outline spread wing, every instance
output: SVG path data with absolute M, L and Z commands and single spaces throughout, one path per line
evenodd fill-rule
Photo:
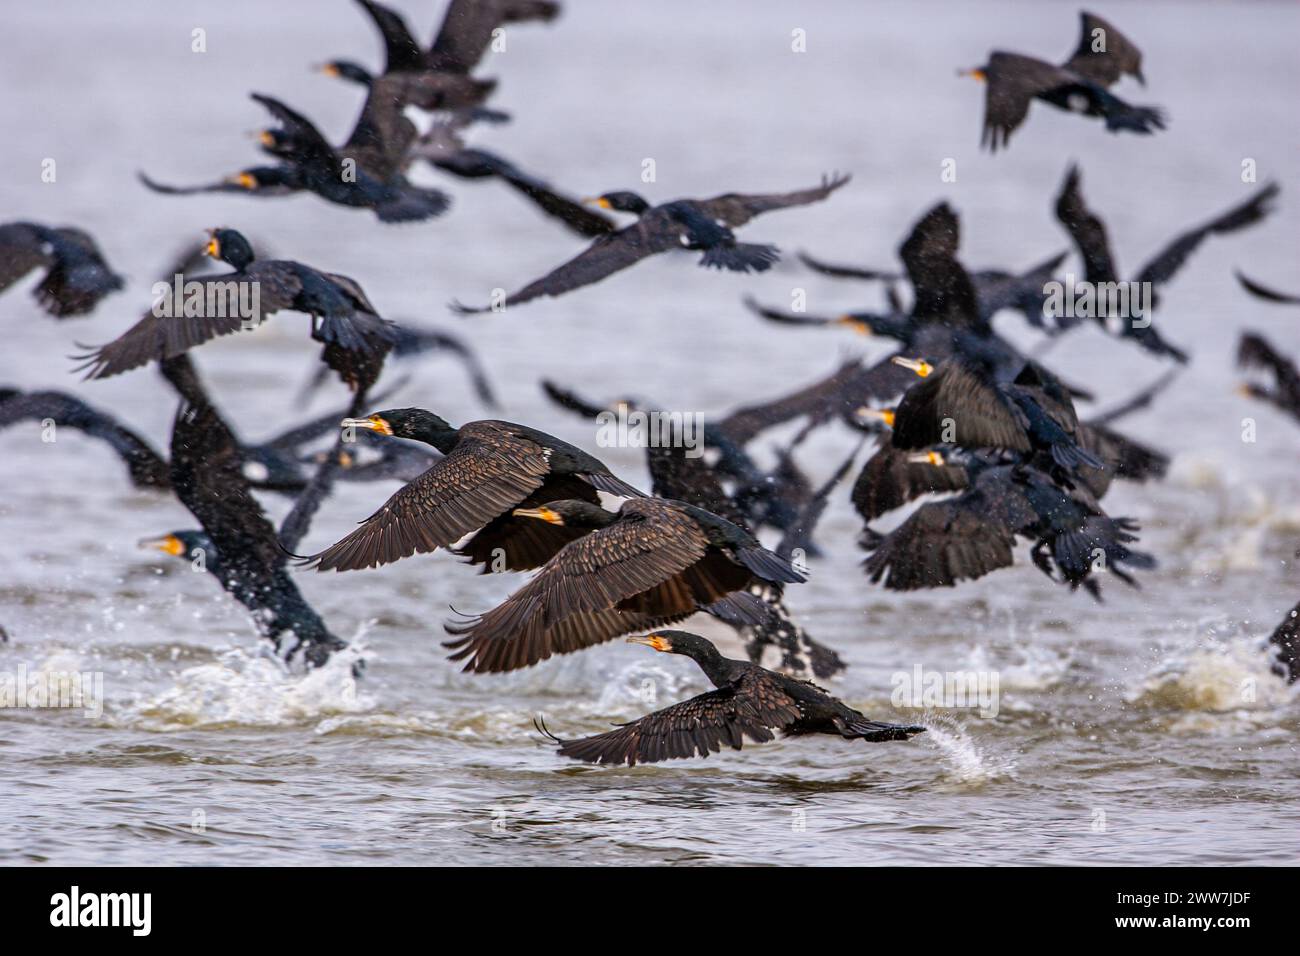
M 649 213 L 636 223 L 610 235 L 599 238 L 577 256 L 509 296 L 505 301 L 506 306 L 521 304 L 539 297 L 560 295 L 597 282 L 654 254 L 677 247 L 681 227 L 672 223 L 667 216 Z M 455 310 L 465 313 L 490 311 L 488 307 L 472 308 L 454 305 Z
M 532 666 L 555 655 L 573 653 L 607 642 L 624 635 L 655 629 L 681 620 L 693 614 L 695 609 L 662 614 L 652 614 L 611 608 L 605 610 L 574 613 L 544 630 L 529 629 L 509 639 L 491 639 L 473 635 L 446 642 L 444 646 L 458 650 L 449 656 L 450 660 L 457 661 L 469 658 L 463 670 L 478 673 L 502 673 Z
M 118 453 L 126 465 L 135 484 L 144 487 L 169 487 L 168 465 L 144 439 L 109 415 L 68 394 L 55 391 L 0 393 L 0 429 L 21 421 L 50 419 L 60 426 L 76 429 L 105 441 Z
M 448 632 L 459 637 L 445 645 L 457 650 L 451 660 L 468 659 L 465 670 L 486 671 L 528 666 L 551 655 L 599 643 L 644 627 L 680 619 L 744 586 L 750 574 L 718 553 L 708 553 L 708 542 L 698 526 L 682 512 L 651 499 L 635 499 L 624 504 L 620 519 L 565 546 L 526 584 L 497 607 L 468 623 L 447 625 Z
M 745 737 L 759 743 L 774 739 L 774 731 L 795 723 L 801 716 L 797 702 L 772 679 L 760 673 L 748 672 L 732 684 L 670 706 L 605 733 L 580 739 L 559 740 L 559 755 L 591 763 L 634 765 L 678 758 L 703 757 L 719 752 L 723 744 L 739 751 Z
M 800 252 L 797 257 L 807 266 L 817 272 L 831 277 L 867 280 L 894 281 L 900 277 L 897 273 L 888 271 L 831 263 L 813 257 L 806 253 Z
M 1026 452 L 1033 449 L 1026 432 L 1028 423 L 1023 412 L 1005 398 L 999 389 L 985 382 L 957 361 L 951 361 L 909 389 L 896 409 L 892 443 L 896 448 L 919 449 L 946 442 L 969 448 L 998 448 Z
M 1248 201 L 1207 222 L 1180 235 L 1143 266 L 1137 277 L 1137 282 L 1163 283 L 1173 276 L 1208 235 L 1226 234 L 1260 222 L 1272 211 L 1271 204 L 1281 189 L 1275 182 L 1263 187 Z
M 387 502 L 351 533 L 332 546 L 308 559 L 319 570 L 350 570 L 381 566 L 418 553 L 427 553 L 452 544 L 519 505 L 543 483 L 551 467 L 540 445 L 502 434 L 490 441 L 463 433 L 451 452 L 414 480 L 393 494 Z
M 1075 51 L 1064 67 L 1105 87 L 1111 86 L 1125 74 L 1132 75 L 1141 82 L 1145 82 L 1141 70 L 1142 52 L 1117 29 L 1100 17 L 1081 10 L 1081 36 Z
M 613 220 L 554 190 L 548 183 L 522 170 L 510 161 L 494 153 L 479 149 L 462 148 L 449 155 L 433 160 L 434 164 L 454 174 L 474 178 L 491 176 L 502 180 L 527 198 L 545 214 L 561 221 L 574 232 L 589 238 L 594 238 L 615 232 L 617 228 Z
M 967 486 L 966 469 L 957 465 L 918 463 L 909 461 L 910 452 L 901 451 L 885 443 L 868 459 L 853 486 L 851 497 L 854 507 L 864 520 L 870 521 L 925 494 L 946 491 L 964 490 Z
M 5 289 L 37 267 L 50 265 L 52 261 L 47 244 L 39 228 L 29 223 L 17 222 L 0 226 L 0 290 Z
M 550 0 L 452 0 L 426 59 L 428 68 L 456 73 L 466 73 L 472 70 L 482 58 L 491 42 L 493 31 L 504 23 L 538 20 L 549 21 L 559 13 L 559 4 Z
M 913 374 L 886 359 L 870 367 L 858 360 L 847 363 L 827 378 L 790 394 L 771 401 L 742 408 L 728 415 L 720 424 L 720 428 L 732 441 L 743 445 L 764 430 L 802 416 L 808 416 L 814 422 L 824 422 L 874 400 L 892 400 L 916 381 Z
M 721 221 L 730 227 L 737 227 L 766 212 L 810 204 L 824 200 L 851 179 L 850 175 L 832 174 L 823 176 L 819 186 L 780 194 L 747 194 L 729 193 L 695 203 L 698 208 L 713 219 Z
M 982 144 L 994 152 L 1007 145 L 1011 134 L 1025 119 L 1032 99 L 1037 95 L 1061 86 L 1077 83 L 1077 79 L 1060 68 L 1035 58 L 1004 52 L 993 52 L 985 71 L 986 87 L 985 110 Z
M 1085 279 L 1091 283 L 1118 281 L 1104 224 L 1086 205 L 1080 190 L 1080 174 L 1077 166 L 1071 165 L 1056 201 L 1056 216 L 1069 233 L 1085 264 Z
M 976 490 L 953 499 L 924 504 L 896 529 L 879 541 L 863 565 L 870 580 L 892 590 L 908 590 L 954 586 L 958 581 L 977 578 L 1003 567 L 1012 566 L 1015 535 L 1005 518 L 986 496 Z
M 113 376 L 148 363 L 175 357 L 209 340 L 259 325 L 267 315 L 292 306 L 302 288 L 300 278 L 294 270 L 286 268 L 268 268 L 279 263 L 256 263 L 246 272 L 237 272 L 186 280 L 181 302 L 176 301 L 170 288 L 163 298 L 133 326 L 112 342 L 74 357 L 82 362 L 75 371 L 88 370 L 86 378 L 95 379 Z M 242 305 L 257 302 L 257 310 L 244 316 Z M 199 302 L 196 314 L 188 314 L 187 302 Z
M 357 0 L 381 33 L 385 51 L 385 74 L 400 70 L 416 70 L 423 67 L 423 52 L 402 17 L 390 8 L 370 0 Z
M 414 123 L 402 113 L 404 103 L 403 80 L 399 77 L 380 76 L 373 80 L 361 112 L 348 139 L 338 150 L 340 155 L 353 158 L 359 167 L 377 178 L 386 181 L 403 168 L 408 152 L 419 135 Z
M 263 94 L 251 93 L 251 98 L 266 108 L 277 121 L 294 145 L 294 153 L 308 165 L 317 165 L 341 175 L 342 170 L 336 153 L 314 124 L 301 114 L 279 101 Z
M 965 269 L 956 258 L 960 235 L 957 215 L 945 201 L 928 211 L 916 224 L 898 251 L 914 290 L 913 318 L 917 321 L 940 321 L 952 326 L 973 326 L 981 324 L 979 309 L 973 284 Z

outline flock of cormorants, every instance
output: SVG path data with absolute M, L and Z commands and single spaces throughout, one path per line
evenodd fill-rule
M 1074 401 L 1095 397 L 1022 353 L 993 329 L 992 316 L 1011 310 L 1048 336 L 1062 336 L 1090 318 L 1115 338 L 1184 364 L 1189 355 L 1155 330 L 1156 294 L 1206 238 L 1253 226 L 1266 216 L 1279 187 L 1269 184 L 1230 210 L 1178 235 L 1135 274 L 1151 300 L 1127 315 L 1104 300 L 1078 316 L 1047 301 L 1064 252 L 1026 270 L 967 270 L 959 259 L 959 216 L 946 202 L 924 212 L 897 250 L 902 270 L 834 264 L 803 254 L 803 264 L 827 277 L 885 283 L 889 311 L 821 317 L 745 303 L 762 318 L 788 326 L 844 327 L 895 341 L 896 350 L 878 362 L 851 361 L 806 388 L 736 409 L 703 427 L 704 456 L 688 454 L 679 431 L 646 449 L 652 494 L 632 486 L 587 452 L 530 426 L 494 420 L 452 424 L 420 407 L 370 411 L 386 364 L 440 350 L 464 359 L 479 399 L 494 405 L 492 388 L 473 353 L 455 335 L 405 327 L 382 316 L 358 281 L 298 262 L 261 257 L 241 232 L 219 227 L 163 275 L 174 288 L 119 337 L 78 356 L 89 380 L 156 365 L 180 399 L 167 458 L 115 417 L 65 392 L 0 389 L 0 427 L 43 419 L 104 439 L 121 457 L 135 487 L 176 494 L 198 526 L 140 542 L 201 566 L 240 603 L 283 658 L 318 666 L 344 645 L 300 593 L 290 567 L 356 572 L 445 548 L 488 573 L 536 572 L 496 608 L 447 622 L 449 657 L 474 674 L 512 671 L 619 638 L 693 659 L 716 689 L 591 738 L 556 741 L 563 756 L 591 762 L 632 764 L 708 753 L 786 734 L 822 733 L 871 741 L 905 739 L 925 728 L 873 722 L 810 682 L 843 669 L 839 655 L 804 631 L 784 603 L 784 588 L 806 580 L 800 557 L 820 555 L 812 534 L 828 499 L 868 441 L 875 446 L 852 485 L 851 500 L 863 520 L 864 578 L 892 590 L 950 587 L 1012 565 L 1018 541 L 1030 542 L 1030 560 L 1051 580 L 1100 598 L 1102 570 L 1131 586 L 1156 560 L 1140 548 L 1136 521 L 1107 514 L 1100 502 L 1114 480 L 1145 482 L 1163 477 L 1169 458 L 1115 429 L 1116 421 L 1156 400 L 1172 373 L 1106 413 L 1080 419 Z M 270 198 L 302 190 L 396 223 L 436 217 L 449 206 L 446 192 L 411 184 L 405 173 L 418 160 L 461 179 L 500 179 L 591 246 L 498 302 L 455 312 L 510 310 L 538 297 L 571 294 L 653 254 L 679 249 L 700 252 L 699 265 L 747 273 L 765 271 L 778 257 L 776 246 L 739 241 L 734 231 L 758 215 L 833 198 L 850 177 L 827 175 L 817 187 L 777 194 L 729 194 L 654 204 L 627 190 L 577 202 L 501 156 L 464 145 L 465 130 L 510 119 L 487 105 L 497 82 L 473 75 L 494 37 L 507 24 L 552 20 L 560 10 L 550 0 L 452 0 L 433 44 L 423 49 L 399 15 L 373 0 L 356 0 L 383 36 L 385 63 L 378 74 L 349 60 L 330 60 L 324 72 L 368 87 L 366 101 L 348 141 L 334 147 L 305 116 L 271 96 L 252 94 L 276 121 L 258 140 L 272 160 L 201 187 L 168 187 L 141 173 L 145 186 L 165 194 L 217 191 Z M 324 363 L 309 388 L 332 370 L 352 393 L 346 406 L 257 445 L 240 440 L 205 387 L 191 352 L 213 338 L 255 329 L 276 311 L 305 314 Z M 1063 66 L 1000 51 L 971 74 L 987 82 L 983 144 L 1003 148 L 1036 99 L 1104 121 L 1108 130 L 1150 133 L 1166 124 L 1161 109 L 1131 106 L 1108 90 L 1126 75 L 1145 83 L 1139 48 L 1103 19 L 1083 12 L 1080 44 Z M 35 297 L 45 312 L 60 319 L 83 316 L 124 285 L 90 235 L 76 228 L 18 222 L 0 226 L 0 291 L 43 269 Z M 1069 168 L 1054 207 L 1093 289 L 1121 284 L 1104 223 L 1084 202 L 1081 171 Z M 312 556 L 295 555 L 335 481 L 404 482 L 357 530 Z M 1261 335 L 1248 333 L 1237 351 L 1240 366 L 1260 373 L 1245 392 L 1300 418 L 1300 372 Z M 828 481 L 814 487 L 793 456 L 811 430 L 838 421 L 862 437 Z M 645 399 L 593 400 L 549 379 L 541 384 L 553 403 L 590 421 L 604 411 L 670 411 Z M 741 633 L 750 662 L 727 660 L 702 636 L 665 628 L 701 611 Z M 1279 667 L 1291 681 L 1300 678 L 1299 604 L 1273 636 Z M 748 451 L 756 436 L 796 419 L 804 423 L 770 469 Z M 294 505 L 278 529 L 265 516 L 257 492 L 290 496 Z M 1237 275 L 1247 293 L 1279 305 L 1300 305 L 1300 298 Z M 887 534 L 870 526 L 879 517 L 936 493 Z M 779 673 L 757 664 L 769 648 L 779 655 Z M 410 111 L 431 114 L 429 131 L 418 132 Z M 634 217 L 623 228 L 599 209 Z M 780 537 L 774 549 L 759 542 L 763 530 Z M 324 451 L 311 450 L 342 425 Z

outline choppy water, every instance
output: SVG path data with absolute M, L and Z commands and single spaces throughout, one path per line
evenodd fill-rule
M 0 443 L 1 670 L 102 672 L 104 711 L 0 710 L 0 859 L 68 863 L 1232 863 L 1297 862 L 1297 695 L 1269 673 L 1261 643 L 1300 593 L 1292 557 L 1300 532 L 1295 424 L 1233 394 L 1232 352 L 1240 328 L 1262 329 L 1288 353 L 1300 351 L 1296 316 L 1245 298 L 1230 276 L 1235 264 L 1280 287 L 1296 289 L 1296 36 L 1300 11 L 1294 4 L 1168 3 L 1101 7 L 1145 49 L 1149 89 L 1120 91 L 1168 107 L 1172 127 L 1156 139 L 1109 137 L 1096 126 L 1040 108 L 996 161 L 977 152 L 981 92 L 953 77 L 996 45 L 1056 57 L 1074 45 L 1075 7 L 1060 3 L 689 3 L 618 5 L 575 0 L 554 27 L 518 29 L 488 65 L 516 122 L 477 138 L 578 194 L 636 185 L 643 158 L 657 160 L 653 198 L 801 186 L 836 168 L 857 178 L 830 203 L 757 221 L 748 238 L 886 266 L 909 223 L 941 196 L 963 213 L 963 255 L 969 266 L 1028 266 L 1065 245 L 1050 204 L 1068 159 L 1082 163 L 1089 202 L 1108 219 L 1121 268 L 1132 270 L 1178 230 L 1242 199 L 1242 158 L 1285 185 L 1281 211 L 1262 228 L 1205 246 L 1167 292 L 1157 322 L 1195 361 L 1154 409 L 1131 418 L 1127 430 L 1176 454 L 1167 483 L 1114 490 L 1108 508 L 1138 518 L 1162 564 L 1137 593 L 1107 581 L 1105 606 L 1051 586 L 1027 564 L 946 593 L 898 596 L 867 586 L 856 567 L 856 518 L 839 492 L 819 536 L 828 554 L 788 600 L 812 632 L 851 662 L 835 691 L 873 716 L 894 717 L 891 676 L 914 669 L 996 671 L 1001 705 L 990 720 L 967 710 L 921 714 L 931 732 L 907 744 L 869 747 L 822 739 L 781 742 L 709 759 L 627 770 L 561 765 L 530 726 L 535 712 L 568 736 L 644 713 L 647 685 L 661 704 L 704 689 L 694 665 L 619 643 L 503 678 L 465 678 L 444 661 L 438 643 L 447 608 L 486 609 L 515 583 L 474 576 L 443 554 L 344 577 L 301 576 L 301 587 L 336 631 L 362 648 L 370 669 L 354 683 L 345 660 L 304 678 L 261 655 L 245 614 L 206 577 L 134 549 L 137 538 L 191 524 L 173 499 L 132 490 L 106 448 L 71 433 L 43 445 L 37 426 L 9 430 Z M 106 342 L 148 305 L 148 286 L 179 243 L 216 224 L 235 225 L 283 255 L 358 277 L 386 315 L 457 326 L 481 349 L 505 400 L 501 413 L 594 448 L 594 429 L 549 407 L 535 385 L 543 373 L 597 395 L 629 392 L 711 415 L 813 379 L 871 342 L 760 325 L 738 305 L 744 290 L 781 304 L 805 287 L 810 311 L 872 305 L 875 293 L 812 277 L 791 260 L 759 279 L 707 274 L 683 261 L 657 260 L 576 295 L 475 323 L 447 318 L 443 303 L 532 278 L 581 246 L 500 188 L 453 182 L 454 212 L 432 224 L 400 228 L 305 197 L 262 203 L 235 197 L 171 199 L 146 193 L 132 178 L 138 167 L 175 182 L 199 181 L 256 161 L 246 132 L 265 122 L 248 90 L 279 94 L 342 138 L 361 97 L 306 70 L 334 54 L 376 60 L 376 40 L 350 3 L 66 4 L 15 7 L 0 45 L 3 217 L 75 222 L 91 230 L 132 284 L 86 321 L 57 324 L 35 314 L 25 290 L 0 297 L 0 383 L 72 389 L 165 444 L 174 402 L 152 370 L 86 385 L 69 374 L 74 341 Z M 293 401 L 317 351 L 288 314 L 258 333 L 205 346 L 198 361 L 241 435 L 268 436 L 305 412 Z M 1057 369 L 1114 403 L 1163 371 L 1156 362 L 1085 329 L 1048 353 Z M 432 360 L 393 402 L 433 406 L 454 422 L 483 416 L 457 367 Z M 324 508 L 307 545 L 332 542 L 392 489 L 346 485 Z M 799 458 L 816 477 L 830 472 L 854 439 L 830 429 L 812 438 Z M 619 474 L 644 482 L 639 451 L 601 451 Z M 400 3 L 423 32 L 432 28 L 432 4 Z M 998 324 L 1027 346 L 1035 339 L 1007 315 Z M 208 53 L 189 52 L 193 27 L 207 29 Z M 792 29 L 807 30 L 808 53 L 790 53 Z M 939 182 L 943 159 L 957 159 L 957 183 Z M 57 160 L 58 183 L 39 181 L 44 158 Z M 1258 442 L 1240 441 L 1244 417 L 1256 419 Z

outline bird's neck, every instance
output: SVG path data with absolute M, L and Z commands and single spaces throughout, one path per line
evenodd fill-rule
M 714 648 L 691 651 L 689 655 L 696 663 L 714 686 L 720 688 L 732 681 L 730 662 L 725 658 Z
M 450 427 L 444 428 L 428 427 L 418 436 L 419 440 L 435 448 L 444 454 L 449 454 L 459 438 L 459 430 Z

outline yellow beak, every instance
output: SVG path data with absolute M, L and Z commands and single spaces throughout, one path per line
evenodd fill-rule
M 347 418 L 342 421 L 340 427 L 345 428 L 349 427 L 370 430 L 382 435 L 390 436 L 394 434 L 390 424 L 384 419 L 376 414 L 365 418 Z
M 526 508 L 514 509 L 511 513 L 515 516 L 531 518 L 542 520 L 552 524 L 561 525 L 565 524 L 562 516 L 556 512 L 546 507 L 540 507 L 538 508 Z
M 901 356 L 894 356 L 891 360 L 893 363 L 910 370 L 914 372 L 921 377 L 926 377 L 933 371 L 933 367 L 923 359 L 912 359 Z
M 174 535 L 167 535 L 160 538 L 148 538 L 140 540 L 137 546 L 143 549 L 153 549 L 162 551 L 173 556 L 182 556 L 185 552 L 185 547 L 182 541 Z
M 653 634 L 648 635 L 631 637 L 627 638 L 626 643 L 645 645 L 659 652 L 671 652 L 671 643 L 665 638 L 659 635 Z

